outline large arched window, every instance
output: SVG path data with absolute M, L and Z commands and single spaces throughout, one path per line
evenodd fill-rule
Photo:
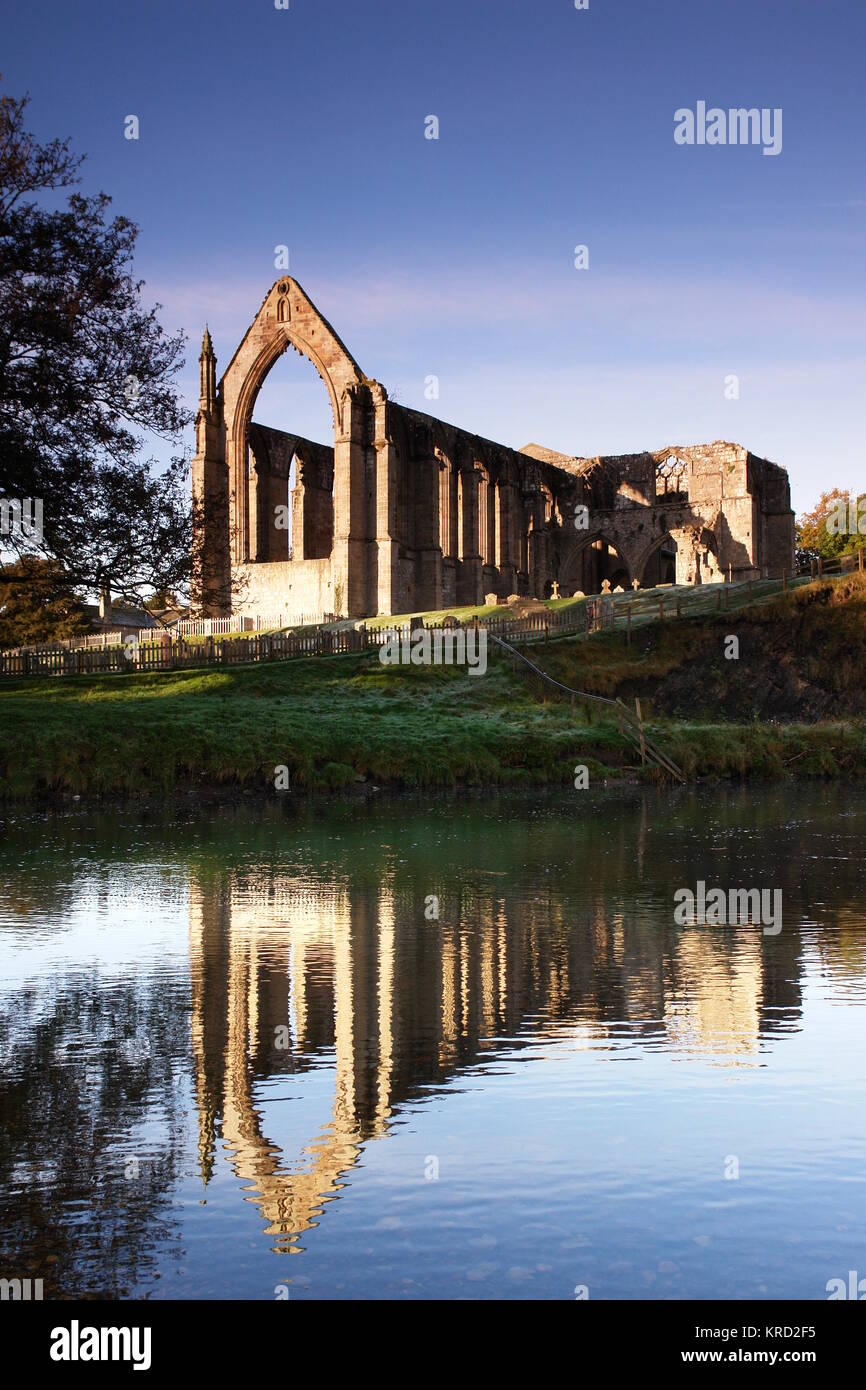
M 553 516 L 553 497 L 551 492 L 547 486 L 542 484 L 540 490 L 543 501 L 544 513 L 544 520 L 545 524 L 549 524 Z
M 306 439 L 331 446 L 334 441 L 334 419 L 330 396 L 327 388 L 312 362 L 290 345 L 273 365 L 264 380 L 254 402 L 252 417 L 255 421 Z
M 247 430 L 250 455 L 256 445 L 256 472 L 249 475 L 250 560 L 274 562 L 328 557 L 333 547 L 334 421 L 330 395 L 312 362 L 291 347 L 275 361 L 254 401 L 253 418 Z
M 682 493 L 687 492 L 687 481 L 688 467 L 687 462 L 671 454 L 656 467 L 656 495 L 666 495 L 672 493 Z
M 288 523 L 287 546 L 287 556 L 288 560 L 293 560 L 293 544 L 295 501 L 295 491 L 298 486 L 298 464 L 297 457 L 293 454 L 289 469 L 287 488 L 287 517 Z
M 488 470 L 482 467 L 479 477 L 479 550 L 484 566 L 495 566 L 495 504 L 494 489 Z
M 450 465 L 447 459 L 437 456 L 439 465 L 439 543 L 443 556 L 451 555 L 451 494 Z

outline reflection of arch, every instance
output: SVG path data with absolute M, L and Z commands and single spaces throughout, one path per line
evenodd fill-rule
M 288 948 L 284 926 L 248 924 L 229 897 L 198 890 L 190 899 L 190 951 L 193 1009 L 192 1032 L 197 1078 L 202 1172 L 207 1182 L 212 1174 L 218 1114 L 222 1140 L 230 1153 L 232 1166 L 267 1222 L 267 1233 L 275 1238 L 274 1250 L 298 1252 L 298 1238 L 316 1224 L 323 1205 L 340 1191 L 346 1173 L 356 1164 L 364 1140 L 385 1133 L 385 1111 L 366 1123 L 359 1117 L 356 1091 L 357 1047 L 352 1031 L 355 1005 L 350 926 L 337 901 L 318 903 L 314 921 L 303 922 L 292 935 L 292 948 L 301 963 L 307 947 L 327 943 L 332 949 L 336 1023 L 335 1052 L 336 1078 L 330 1120 L 303 1149 L 303 1159 L 288 1169 L 279 1147 L 265 1135 L 254 1088 L 251 1046 L 264 1024 L 273 1035 L 275 1001 L 262 966 L 270 954 L 280 957 Z M 380 921 L 382 950 L 391 949 L 385 908 Z M 303 1022 L 303 1005 L 295 998 L 296 1013 Z
M 308 879 L 304 873 L 242 869 L 192 871 L 189 900 L 190 1022 L 202 1178 L 211 1182 L 221 1144 L 249 1202 L 257 1206 L 275 1251 L 296 1253 L 328 1204 L 347 1190 L 365 1145 L 390 1133 L 400 1109 L 486 1059 L 496 1037 L 520 1038 L 525 1020 L 544 1018 L 546 1035 L 606 1037 L 612 1010 L 627 999 L 630 1019 L 680 1017 L 676 970 L 646 969 L 645 923 L 636 902 L 630 918 L 608 914 L 614 884 L 620 892 L 633 863 L 627 846 L 619 863 L 590 846 L 580 852 L 603 873 L 585 901 L 598 967 L 588 970 L 576 934 L 565 929 L 571 907 L 555 895 L 538 898 L 476 882 L 466 893 L 459 873 L 451 873 L 457 915 L 431 937 L 412 907 L 423 879 L 420 856 L 407 870 L 387 869 L 389 847 L 372 867 L 378 887 L 372 895 L 366 878 L 353 892 L 352 880 Z M 332 1074 L 327 1119 L 308 1126 L 303 1115 L 290 1143 L 264 1108 L 284 1087 L 261 1086 L 277 1077 L 301 1078 L 326 1062 Z M 753 987 L 738 997 L 750 1026 L 738 1032 L 738 1051 L 751 1051 L 761 1021 L 753 1000 L 773 1006 L 763 993 L 759 944 L 747 971 Z M 712 991 L 690 1020 L 689 1050 L 698 1033 L 713 1045 Z M 712 933 L 689 936 L 698 976 L 700 955 L 716 950 Z M 730 1052 L 731 1008 L 726 1006 L 721 1021 L 726 1057 Z M 360 833 L 351 842 L 368 856 L 369 846 Z

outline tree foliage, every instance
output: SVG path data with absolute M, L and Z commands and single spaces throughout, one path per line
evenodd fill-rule
M 75 636 L 87 631 L 88 622 L 83 605 L 71 588 L 58 563 L 27 555 L 12 565 L 0 569 L 0 649 L 46 642 Z
M 64 139 L 40 144 L 24 127 L 28 98 L 0 97 L 0 497 L 43 499 L 43 534 L 35 539 L 16 530 L 0 539 L 3 551 L 42 557 L 74 588 L 93 593 L 105 587 L 128 601 L 141 602 L 151 590 L 185 588 L 190 569 L 191 509 L 187 494 L 188 459 L 178 454 L 165 467 L 144 456 L 146 439 L 155 435 L 176 447 L 190 416 L 178 400 L 176 378 L 184 357 L 183 334 L 168 335 L 157 320 L 158 305 L 147 309 L 131 269 L 138 228 L 124 216 L 109 217 L 110 197 L 72 192 L 59 207 L 57 194 L 78 184 L 81 162 Z M 28 583 L 33 574 L 26 569 L 6 572 L 7 582 Z
M 841 555 L 856 552 L 860 546 L 866 546 L 866 496 L 834 488 L 821 494 L 813 509 L 799 517 L 796 526 L 796 543 L 798 551 L 805 557 L 831 559 Z

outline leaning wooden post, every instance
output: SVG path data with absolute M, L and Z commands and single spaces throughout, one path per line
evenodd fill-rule
M 627 607 L 627 632 L 626 637 L 627 645 L 630 645 L 631 639 L 631 603 L 629 603 Z
M 823 557 L 819 555 L 818 560 L 818 577 L 819 579 L 823 577 Z
M 640 702 L 637 696 L 635 699 L 635 705 L 638 723 L 640 740 L 640 747 L 642 766 L 646 766 L 646 759 L 645 742 Z
M 663 599 L 659 599 L 659 617 L 662 621 L 664 617 L 664 604 Z

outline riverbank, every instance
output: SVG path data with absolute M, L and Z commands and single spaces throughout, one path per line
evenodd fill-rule
M 558 700 L 509 660 L 497 655 L 482 678 L 451 667 L 382 666 L 374 653 L 217 669 L 5 682 L 0 690 L 0 797 L 7 800 L 161 794 L 177 789 L 241 789 L 268 794 L 287 784 L 290 791 L 573 784 L 577 765 L 586 765 L 591 779 L 660 779 L 658 769 L 642 769 L 633 746 L 619 735 L 616 716 Z M 649 735 L 679 764 L 690 781 L 711 778 L 857 777 L 866 771 L 866 586 L 858 575 L 834 584 L 816 584 L 739 613 L 650 624 L 634 633 L 629 647 L 621 634 L 539 644 L 527 649 L 546 672 L 583 691 L 641 701 Z M 725 657 L 726 638 L 739 638 L 739 658 Z

